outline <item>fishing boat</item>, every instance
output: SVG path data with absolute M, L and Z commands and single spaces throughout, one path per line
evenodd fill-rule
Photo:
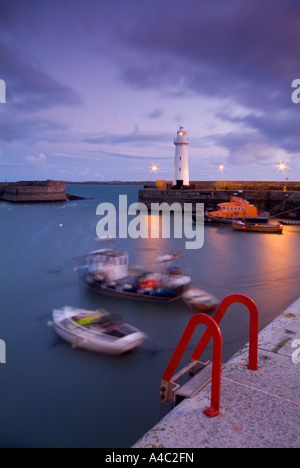
M 245 223 L 241 221 L 237 221 L 232 223 L 232 226 L 235 231 L 253 232 L 264 233 L 273 233 L 282 234 L 283 232 L 283 226 L 280 224 L 276 225 L 270 224 L 253 224 Z
M 55 330 L 59 336 L 76 347 L 100 353 L 117 354 L 121 354 L 133 349 L 143 343 L 147 336 L 142 332 L 130 325 L 125 323 L 119 315 L 115 314 L 110 314 L 103 310 L 90 311 L 66 306 L 62 308 L 53 310 L 53 325 Z
M 226 223 L 230 224 L 234 221 L 244 221 L 248 223 L 267 223 L 269 219 L 269 213 L 264 212 L 262 213 L 259 212 L 257 207 L 249 203 L 248 201 L 236 196 L 232 196 L 229 202 L 219 204 L 219 209 L 215 211 L 205 212 L 205 223 Z
M 293 220 L 295 221 L 287 220 L 280 220 L 280 222 L 282 225 L 295 226 L 300 226 L 300 220 Z
M 200 313 L 209 313 L 214 312 L 219 305 L 220 301 L 213 295 L 208 292 L 195 287 L 191 287 L 183 295 L 183 300 L 193 312 Z
M 129 268 L 129 259 L 128 252 L 122 252 L 111 249 L 102 249 L 91 252 L 86 256 L 75 259 L 75 270 L 81 284 L 96 292 L 122 298 L 131 299 L 140 299 L 148 301 L 171 302 L 181 297 L 184 292 L 191 284 L 191 278 L 183 273 L 182 269 L 177 263 L 181 255 L 175 252 L 164 255 L 156 259 L 157 271 L 146 270 L 142 267 Z

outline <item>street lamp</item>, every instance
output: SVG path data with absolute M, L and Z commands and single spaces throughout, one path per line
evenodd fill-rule
M 223 164 L 222 163 L 219 167 L 219 171 L 221 172 L 221 176 L 222 188 L 223 190 L 223 176 L 224 168 L 225 168 Z
M 156 174 L 158 170 L 158 165 L 155 165 L 153 164 L 150 169 L 150 180 L 151 182 L 151 177 L 152 173 L 155 173 Z
M 287 189 L 288 177 L 288 166 L 284 163 L 280 163 L 278 166 L 279 170 L 281 170 L 284 174 L 285 172 L 285 179 L 286 185 L 284 187 L 284 191 L 288 190 Z

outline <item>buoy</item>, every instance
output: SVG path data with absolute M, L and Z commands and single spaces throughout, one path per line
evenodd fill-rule
M 59 227 L 62 228 L 63 226 L 64 225 L 60 224 Z

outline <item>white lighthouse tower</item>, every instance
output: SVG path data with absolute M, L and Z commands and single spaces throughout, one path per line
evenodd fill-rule
M 181 126 L 177 133 L 175 140 L 174 138 L 175 150 L 174 173 L 173 182 L 173 186 L 180 188 L 183 188 L 183 186 L 189 186 L 190 183 L 189 176 L 188 151 L 189 139 L 186 132 L 182 126 Z

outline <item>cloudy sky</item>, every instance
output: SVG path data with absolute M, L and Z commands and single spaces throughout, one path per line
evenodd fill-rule
M 184 126 L 190 137 L 189 157 L 192 180 L 215 180 L 220 178 L 219 164 L 225 164 L 224 178 L 235 180 L 283 180 L 284 176 L 276 166 L 281 162 L 287 163 L 289 179 L 300 181 L 300 105 L 292 102 L 292 81 L 300 77 L 300 0 L 150 0 L 0 0 L 0 78 L 6 82 L 6 104 L 0 104 L 0 181 L 41 179 L 76 180 L 148 180 L 151 164 L 159 164 L 158 178 L 172 180 L 174 152 L 173 139 L 180 125 Z

